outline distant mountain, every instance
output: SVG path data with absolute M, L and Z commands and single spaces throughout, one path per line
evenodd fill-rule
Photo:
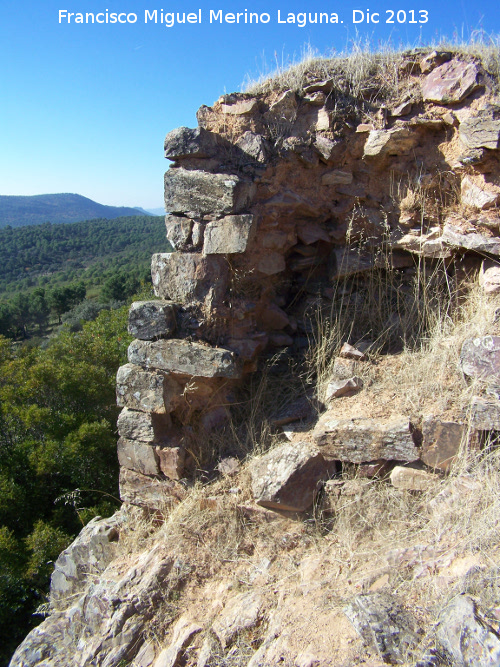
M 165 215 L 165 208 L 163 207 L 160 208 L 148 209 L 144 212 L 146 213 L 157 216 L 161 216 Z
M 109 206 L 100 204 L 90 199 L 77 194 L 45 194 L 47 195 L 24 196 L 10 196 L 0 195 L 0 229 L 7 226 L 18 227 L 45 223 L 50 222 L 54 224 L 63 223 L 70 223 L 99 218 L 112 219 L 125 216 L 135 216 L 139 214 L 145 214 L 143 210 L 134 208 Z

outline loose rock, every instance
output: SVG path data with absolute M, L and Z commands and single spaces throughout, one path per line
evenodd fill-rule
M 471 428 L 482 431 L 500 431 L 500 401 L 497 399 L 487 399 L 480 397 L 475 397 L 472 399 L 471 410 Z
M 159 465 L 161 472 L 169 478 L 175 480 L 181 479 L 183 475 L 186 455 L 185 449 L 182 447 L 156 447 L 156 454 L 159 460 Z
M 401 490 L 423 491 L 432 487 L 439 479 L 436 475 L 433 475 L 425 471 L 408 467 L 396 466 L 390 474 L 390 479 L 393 486 Z
M 460 363 L 462 371 L 469 377 L 497 384 L 500 384 L 500 337 L 496 336 L 485 336 L 482 337 L 466 339 L 463 344 L 460 355 Z
M 361 351 L 354 346 L 353 346 L 348 343 L 344 343 L 339 353 L 339 357 L 348 359 L 352 359 L 360 361 L 366 360 L 366 355 Z
M 416 146 L 418 139 L 417 135 L 405 128 L 396 128 L 387 130 L 371 130 L 364 148 L 364 157 L 377 157 L 382 158 L 386 156 L 398 156 L 407 154 L 412 148 Z
M 477 67 L 474 63 L 468 63 L 457 60 L 452 60 L 441 65 L 434 69 L 424 80 L 422 86 L 422 93 L 424 101 L 440 102 L 446 104 L 461 102 L 479 87 L 479 71 Z
M 299 512 L 307 510 L 312 506 L 318 482 L 328 476 L 325 460 L 319 450 L 310 444 L 302 442 L 298 443 L 280 445 L 262 457 L 253 461 L 250 468 L 252 479 L 252 491 L 255 499 L 259 505 L 270 508 Z
M 462 121 L 459 128 L 459 135 L 461 140 L 466 147 L 470 149 L 487 148 L 493 150 L 499 148 L 500 130 L 500 120 L 494 119 L 492 113 L 487 110 L 485 110 Z
M 357 595 L 345 609 L 344 613 L 367 644 L 374 648 L 384 662 L 391 664 L 402 664 L 407 657 L 408 651 L 415 647 L 419 640 L 419 631 L 416 620 L 404 609 L 393 595 L 378 592 L 364 595 Z
M 500 266 L 497 260 L 486 259 L 482 261 L 479 277 L 479 283 L 482 287 L 485 293 L 491 294 L 500 292 Z
M 466 427 L 462 424 L 455 422 L 447 422 L 431 417 L 424 419 L 422 430 L 423 439 L 422 444 L 421 460 L 430 467 L 443 471 L 448 471 L 455 461 L 461 447 L 464 443 L 464 439 L 466 434 Z
M 453 247 L 462 248 L 479 252 L 485 252 L 496 255 L 500 255 L 500 238 L 496 237 L 489 237 L 476 233 L 463 233 L 457 228 L 449 224 L 445 224 L 441 237 L 441 241 Z
M 326 401 L 329 401 L 339 397 L 352 395 L 360 391 L 363 387 L 363 382 L 360 377 L 355 376 L 348 379 L 331 382 L 328 383 L 325 397 Z

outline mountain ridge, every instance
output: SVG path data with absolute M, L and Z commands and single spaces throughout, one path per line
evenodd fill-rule
M 100 204 L 84 196 L 74 193 L 55 193 L 57 194 L 27 195 L 0 195 L 0 229 L 8 226 L 17 227 L 41 224 L 48 222 L 55 224 L 78 222 L 91 219 L 100 218 L 112 219 L 120 217 L 143 214 L 143 210 L 130 207 L 117 207 Z

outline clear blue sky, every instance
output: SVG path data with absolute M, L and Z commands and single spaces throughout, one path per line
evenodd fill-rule
M 205 0 L 147 3 L 141 0 L 30 1 L 0 2 L 0 194 L 36 194 L 74 191 L 104 204 L 155 207 L 162 206 L 162 175 L 168 165 L 162 154 L 163 137 L 170 130 L 181 125 L 196 126 L 195 112 L 201 104 L 212 104 L 222 93 L 240 90 L 245 79 L 272 70 L 276 63 L 299 57 L 306 42 L 323 54 L 346 50 L 357 35 L 369 39 L 374 48 L 390 39 L 394 46 L 420 46 L 444 36 L 468 38 L 480 30 L 489 35 L 500 34 L 500 14 L 497 0 L 460 0 L 450 3 L 440 0 L 414 2 L 373 0 L 336 2 L 324 0 L 269 2 L 261 0 L 209 2 Z M 121 12 L 138 15 L 136 24 L 93 24 L 59 23 L 59 10 L 78 13 Z M 145 10 L 171 12 L 202 12 L 202 22 L 170 27 L 145 21 Z M 336 12 L 343 23 L 315 25 L 278 24 L 278 9 L 282 20 L 291 12 Z M 208 22 L 211 11 L 268 13 L 271 21 L 252 25 Z M 429 11 L 427 24 L 385 24 L 388 9 L 400 10 L 415 10 L 414 19 L 420 20 L 419 9 Z M 352 23 L 353 9 L 380 13 L 380 24 Z

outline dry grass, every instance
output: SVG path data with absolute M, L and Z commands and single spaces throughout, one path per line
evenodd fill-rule
M 165 644 L 172 621 L 187 609 L 204 615 L 207 638 L 214 608 L 207 609 L 205 585 L 223 585 L 225 600 L 239 591 L 256 589 L 247 573 L 265 557 L 271 564 L 267 578 L 257 586 L 269 614 L 278 601 L 296 596 L 307 613 L 317 614 L 319 602 L 313 591 L 323 588 L 324 609 L 340 610 L 353 595 L 379 586 L 394 593 L 415 613 L 426 633 L 419 648 L 405 663 L 412 666 L 434 642 L 433 629 L 442 607 L 455 595 L 466 592 L 475 596 L 487 615 L 500 601 L 498 558 L 500 554 L 500 451 L 493 440 L 479 452 L 465 450 L 448 478 L 437 477 L 425 492 L 399 491 L 386 480 L 357 479 L 355 468 L 344 468 L 344 485 L 333 508 L 319 501 L 315 511 L 300 521 L 269 522 L 249 519 L 240 508 L 252 500 L 248 470 L 244 463 L 238 477 L 215 479 L 201 469 L 230 454 L 249 459 L 271 447 L 282 437 L 270 428 L 270 416 L 298 396 L 314 381 L 320 398 L 332 371 L 332 362 L 342 343 L 371 339 L 370 362 L 364 371 L 365 389 L 359 396 L 372 394 L 387 401 L 388 409 L 395 405 L 415 423 L 427 412 L 442 415 L 451 410 L 465 419 L 472 395 L 487 389 L 479 384 L 469 384 L 459 371 L 459 354 L 464 338 L 500 333 L 498 295 L 486 295 L 473 275 L 469 283 L 459 283 L 439 260 L 430 267 L 418 260 L 408 273 L 392 269 L 387 237 L 374 250 L 369 238 L 357 238 L 350 248 L 374 253 L 373 261 L 380 267 L 361 276 L 352 276 L 338 283 L 330 309 L 310 312 L 317 325 L 306 365 L 285 363 L 279 356 L 271 359 L 240 393 L 229 426 L 199 444 L 200 452 L 205 448 L 207 459 L 200 459 L 200 475 L 182 503 L 151 516 L 138 511 L 119 541 L 125 553 L 149 548 L 159 539 L 179 561 L 178 578 L 169 582 L 162 608 L 150 623 L 149 636 Z M 264 629 L 256 628 L 223 650 L 215 640 L 210 665 L 243 666 L 263 639 Z M 325 564 L 309 599 L 302 582 L 301 564 L 312 557 Z
M 388 90 L 393 90 L 398 84 L 397 64 L 401 56 L 399 52 L 388 46 L 379 50 L 375 53 L 371 50 L 369 42 L 354 42 L 348 53 L 333 57 L 323 57 L 309 44 L 304 46 L 300 58 L 295 61 L 283 57 L 280 64 L 275 53 L 276 65 L 274 73 L 265 73 L 256 80 L 247 80 L 243 87 L 245 91 L 253 94 L 289 90 L 299 92 L 312 81 L 333 78 L 339 81 L 338 90 L 343 89 L 348 94 L 360 99 L 366 94 L 368 82 L 370 81 L 370 90 L 379 84 L 381 96 Z
M 355 39 L 343 52 L 337 55 L 322 55 L 310 44 L 304 45 L 300 56 L 291 58 L 275 54 L 273 69 L 264 63 L 261 75 L 255 79 L 247 78 L 242 87 L 245 92 L 256 94 L 290 90 L 300 93 L 311 81 L 333 78 L 335 82 L 335 95 L 347 97 L 358 102 L 368 102 L 396 100 L 409 90 L 409 75 L 421 73 L 417 64 L 413 69 L 401 66 L 414 60 L 416 64 L 422 55 L 433 50 L 445 50 L 459 54 L 463 57 L 479 60 L 497 88 L 500 81 L 500 36 L 475 33 L 468 41 L 443 39 L 436 43 L 416 48 L 395 47 L 390 43 L 378 45 L 375 52 L 370 40 Z

